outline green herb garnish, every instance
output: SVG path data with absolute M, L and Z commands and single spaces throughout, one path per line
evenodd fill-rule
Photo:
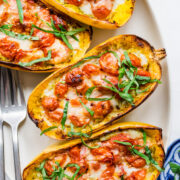
M 34 64 L 41 62 L 47 61 L 51 59 L 51 50 L 48 51 L 48 56 L 46 57 L 40 58 L 26 63 L 25 61 L 24 63 L 22 62 L 17 63 L 21 66 L 25 67 L 28 66 L 32 66 Z
M 8 36 L 12 37 L 16 39 L 23 40 L 39 40 L 39 37 L 37 37 L 29 35 L 21 34 L 10 31 L 10 30 L 12 26 L 13 25 L 6 24 L 8 25 L 2 25 L 0 28 L 0 32 L 1 32 L 7 35 Z
M 47 24 L 53 29 L 51 30 L 46 30 L 39 27 L 33 24 L 32 23 L 32 28 L 35 28 L 40 30 L 44 32 L 53 34 L 57 37 L 62 39 L 67 46 L 71 49 L 73 49 L 72 45 L 69 42 L 67 38 L 67 36 L 71 36 L 73 38 L 77 40 L 77 39 L 74 35 L 83 31 L 85 31 L 85 28 L 80 28 L 70 31 L 66 31 L 68 30 L 64 29 L 62 25 L 58 27 L 60 27 L 60 30 L 59 30 L 56 28 L 52 18 L 51 19 L 51 24 Z
M 22 23 L 23 25 L 23 17 L 24 19 L 23 14 L 23 10 L 21 0 L 16 0 L 17 5 L 18 9 L 19 17 L 21 25 Z
M 91 116 L 94 116 L 94 111 L 93 111 L 84 104 L 81 100 L 80 98 L 79 101 L 84 108 L 89 112 Z
M 107 101 L 113 99 L 113 96 L 109 98 L 92 98 L 90 97 L 94 89 L 98 87 L 96 86 L 92 86 L 94 87 L 90 87 L 86 92 L 85 95 L 87 100 L 92 101 Z
M 80 166 L 77 164 L 73 163 L 67 164 L 64 168 L 60 167 L 59 161 L 58 163 L 56 160 L 55 165 L 56 163 L 57 167 L 53 166 L 53 170 L 54 170 L 50 176 L 48 176 L 45 168 L 44 167 L 44 166 L 46 162 L 46 160 L 44 160 L 40 165 L 40 167 L 35 169 L 37 170 L 35 171 L 37 171 L 41 172 L 43 180 L 57 180 L 55 179 L 61 180 L 65 177 L 66 178 L 69 180 L 75 180 L 75 178 L 79 172 L 80 170 Z M 75 173 L 72 176 L 72 177 L 66 174 L 65 175 L 65 170 L 69 167 L 75 167 L 76 169 Z
M 115 142 L 126 146 L 130 146 L 130 149 L 128 149 L 132 152 L 134 153 L 132 154 L 135 154 L 139 156 L 145 160 L 147 164 L 150 164 L 150 161 L 148 157 L 144 154 L 140 152 L 136 149 L 135 150 L 135 146 L 128 142 L 123 142 L 116 140 L 113 141 Z
M 47 132 L 52 130 L 58 128 L 57 126 L 52 126 L 48 128 L 43 130 L 40 134 L 41 135 L 42 135 Z
M 82 129 L 85 127 L 83 126 L 80 132 L 75 132 L 74 130 L 74 126 L 75 125 L 71 124 L 70 123 L 71 129 L 70 133 L 69 131 L 68 134 L 69 137 L 76 136 L 80 137 L 82 143 L 87 147 L 91 149 L 99 148 L 101 146 L 97 145 L 99 146 L 94 146 L 92 147 L 87 144 L 86 143 L 83 138 L 83 137 L 87 138 L 91 138 L 89 137 L 93 134 L 91 133 L 91 135 L 89 135 L 86 133 L 82 133 Z M 90 131 L 92 132 L 92 130 Z
M 65 123 L 67 118 L 68 109 L 69 101 L 66 101 L 66 102 L 63 112 L 63 116 L 61 122 L 62 128 L 64 131 L 65 127 Z
M 152 165 L 153 164 L 156 168 L 157 169 L 161 172 L 164 170 L 158 165 L 158 164 L 152 157 L 151 152 L 149 148 L 146 144 L 147 140 L 147 134 L 146 133 L 143 129 L 141 130 L 143 134 L 143 138 L 145 150 L 146 154 L 148 157 Z

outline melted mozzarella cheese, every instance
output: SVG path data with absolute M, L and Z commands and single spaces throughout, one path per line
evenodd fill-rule
M 100 169 L 96 170 L 93 169 L 91 165 L 90 164 L 89 173 L 89 178 L 92 179 L 90 178 L 97 180 L 101 177 L 103 171 L 107 168 L 107 164 L 101 163 L 100 165 Z
M 81 12 L 82 10 L 85 14 L 89 15 L 93 15 L 92 14 L 91 6 L 89 2 L 85 0 L 81 6 L 80 5 Z
M 77 41 L 71 37 L 69 36 L 68 35 L 68 40 L 71 45 L 72 45 L 73 49 L 79 49 L 79 41 Z M 76 36 L 79 40 L 79 35 L 75 35 Z

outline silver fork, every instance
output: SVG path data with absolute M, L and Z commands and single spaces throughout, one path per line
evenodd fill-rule
M 0 104 L 3 121 L 10 125 L 12 132 L 13 148 L 14 160 L 15 174 L 16 180 L 21 180 L 21 172 L 20 163 L 19 152 L 18 137 L 18 133 L 17 135 L 19 124 L 25 119 L 26 115 L 26 106 L 23 91 L 22 91 L 17 71 L 12 71 L 8 69 L 4 68 L 1 68 L 1 81 L 0 94 L 1 100 Z M 4 180 L 3 179 L 3 175 L 2 174 L 2 179 L 0 174 L 0 179 Z M 0 145 L 3 145 L 3 140 L 2 142 Z M 1 150 L 4 147 L 0 147 Z M 4 168 L 4 165 L 0 166 L 2 167 L 3 166 Z

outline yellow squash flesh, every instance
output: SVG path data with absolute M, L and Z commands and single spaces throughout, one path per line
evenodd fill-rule
M 100 20 L 94 17 L 89 16 L 83 13 L 82 12 L 77 6 L 70 4 L 66 4 L 62 2 L 59 1 L 61 0 L 40 0 L 44 3 L 60 11 L 77 20 L 84 23 L 98 28 L 107 29 L 115 29 L 122 26 L 129 20 L 132 15 L 134 9 L 135 1 L 136 0 L 125 0 L 125 3 L 121 4 L 119 4 L 115 10 L 113 10 L 107 18 L 107 20 Z
M 117 123 L 112 125 L 93 134 L 90 141 L 92 141 L 96 139 L 103 138 L 103 136 L 108 134 L 108 135 L 118 130 L 135 129 L 143 129 L 149 137 L 153 140 L 152 145 L 153 143 L 152 147 L 151 152 L 152 150 L 152 156 L 158 163 L 161 168 L 163 167 L 164 159 L 165 154 L 164 153 L 162 138 L 162 129 L 159 128 L 151 125 L 137 122 L 125 122 L 123 123 Z M 42 161 L 54 156 L 55 154 L 63 152 L 72 147 L 78 144 L 82 144 L 80 139 L 74 139 L 76 140 L 65 141 L 67 142 L 52 145 L 48 147 L 39 155 L 24 169 L 23 174 L 23 180 L 32 180 L 34 176 L 35 177 L 37 176 L 37 171 L 35 171 L 35 168 L 39 166 L 39 165 Z M 155 167 L 151 166 L 148 170 L 147 175 L 145 180 L 156 180 L 160 173 Z M 41 176 L 40 178 L 35 178 L 37 180 L 42 180 Z
M 156 79 L 161 80 L 161 67 L 158 61 L 166 56 L 165 49 L 156 50 L 146 41 L 134 35 L 121 35 L 109 39 L 101 44 L 97 46 L 88 52 L 85 56 L 86 57 L 94 55 L 98 55 L 103 52 L 107 50 L 116 50 L 122 48 L 127 51 L 132 53 L 139 52 L 146 56 L 149 62 L 149 71 L 151 74 L 152 79 Z M 42 93 L 47 87 L 50 82 L 54 79 L 61 76 L 66 73 L 70 70 L 72 66 L 70 66 L 63 69 L 59 70 L 51 75 L 39 84 L 33 91 L 29 98 L 28 103 L 28 112 L 29 116 L 38 127 L 42 130 L 46 129 L 50 127 L 47 122 L 42 119 L 43 115 L 41 103 L 41 99 Z M 129 103 L 124 105 L 118 110 L 114 110 L 106 116 L 103 120 L 99 122 L 95 122 L 92 126 L 92 131 L 96 131 L 106 126 L 110 123 L 122 117 L 137 107 L 143 102 L 152 94 L 156 87 L 157 87 L 158 83 L 154 82 L 149 84 L 142 89 L 146 89 L 148 85 L 147 91 L 135 96 L 134 101 L 134 106 L 130 105 Z M 60 129 L 58 128 L 45 133 L 49 137 L 60 140 L 68 138 L 68 135 L 63 135 Z M 87 127 L 83 129 L 83 132 L 89 133 L 90 129 Z M 69 126 L 65 129 L 67 133 L 70 128 Z M 76 127 L 75 130 L 79 130 Z

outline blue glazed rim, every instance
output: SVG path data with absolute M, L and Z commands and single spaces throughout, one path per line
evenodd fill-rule
M 169 163 L 171 160 L 172 159 L 174 160 L 174 157 L 177 150 L 178 149 L 180 148 L 180 139 L 175 140 L 168 148 L 167 151 L 165 158 L 164 167 L 165 167 L 165 171 L 161 173 L 158 179 L 159 180 L 174 180 L 174 173 L 173 175 L 170 169 L 169 164 Z M 176 161 L 171 161 L 176 163 L 177 163 Z

